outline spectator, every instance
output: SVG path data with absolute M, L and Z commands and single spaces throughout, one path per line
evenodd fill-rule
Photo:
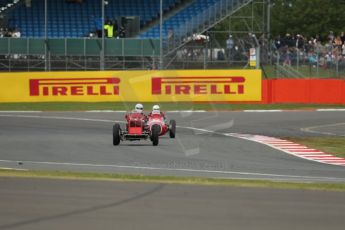
M 273 48 L 276 50 L 279 50 L 280 49 L 282 44 L 281 43 L 281 38 L 279 34 L 275 39 L 273 44 Z
M 96 33 L 99 38 L 103 37 L 102 36 L 102 29 L 103 25 L 102 18 L 98 18 L 94 16 L 92 16 L 93 20 Z
M 325 63 L 326 61 L 324 68 L 331 68 L 333 63 L 334 57 L 332 54 L 333 53 L 327 53 L 325 56 Z
M 330 31 L 328 37 L 327 36 L 328 42 L 333 42 L 334 38 L 335 38 L 334 33 L 333 31 Z
M 297 47 L 300 51 L 304 49 L 304 39 L 302 35 L 298 34 L 296 36 L 296 49 Z
M 97 33 L 95 32 L 90 32 L 88 36 L 90 38 L 94 38 L 98 37 Z
M 109 21 L 104 25 L 104 29 L 106 32 L 106 36 L 109 38 L 113 38 L 114 31 L 113 24 L 111 21 Z
M 287 48 L 286 50 L 284 62 L 283 61 L 283 66 L 291 66 L 291 53 L 289 49 Z
M 314 67 L 316 67 L 317 63 L 317 55 L 316 57 L 315 53 L 309 53 L 308 56 L 308 60 L 309 64 L 313 66 Z
M 229 60 L 231 60 L 232 51 L 234 47 L 234 41 L 232 35 L 230 34 L 228 39 L 226 41 L 226 55 Z
M 315 40 L 314 38 L 313 43 L 315 45 L 319 43 L 317 42 L 321 42 L 320 35 L 317 34 L 315 37 Z
M 306 53 L 310 53 L 314 52 L 314 46 L 313 42 L 314 38 L 312 36 L 307 43 L 305 45 L 305 49 Z
M 338 55 L 341 51 L 342 47 L 342 41 L 340 36 L 336 36 L 334 40 L 333 39 L 333 43 L 334 51 L 338 53 Z
M 345 44 L 345 32 L 341 32 L 340 38 L 341 36 L 342 45 Z
M 12 33 L 12 37 L 15 38 L 20 38 L 21 36 L 21 32 L 17 29 L 15 29 Z
M 256 46 L 256 38 L 255 34 L 254 34 L 250 32 L 249 32 L 246 38 L 245 39 L 245 49 L 248 50 L 251 48 L 255 48 Z
M 295 47 L 295 43 L 293 38 L 292 37 L 289 33 L 287 33 L 284 39 L 284 46 L 291 47 Z

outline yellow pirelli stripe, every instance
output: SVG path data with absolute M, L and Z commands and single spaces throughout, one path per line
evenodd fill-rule
M 167 71 L 124 71 L 56 72 L 36 72 L 14 73 L 0 73 L 0 102 L 32 102 L 65 101 L 98 102 L 107 101 L 136 101 L 146 102 L 197 101 L 261 101 L 261 70 L 169 70 Z

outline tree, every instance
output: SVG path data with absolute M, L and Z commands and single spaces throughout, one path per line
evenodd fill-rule
M 325 41 L 330 30 L 338 34 L 342 31 L 345 31 L 345 1 L 343 0 L 271 0 L 272 5 L 271 10 L 271 31 L 272 37 L 279 35 L 285 35 L 286 33 L 295 34 L 301 34 L 304 36 L 311 37 L 319 34 Z M 233 31 L 239 31 L 247 29 L 244 25 L 243 21 L 236 22 L 232 22 L 230 29 L 228 20 L 225 20 L 217 25 L 211 30 L 220 31 L 228 31 L 229 29 Z M 251 7 L 247 6 L 235 14 L 238 16 L 242 15 L 245 16 L 251 14 Z M 254 9 L 255 14 L 259 15 L 263 14 L 262 10 L 259 5 L 258 7 Z M 217 34 L 217 38 L 226 39 L 227 34 Z
M 286 33 L 297 34 L 302 34 L 309 37 L 318 34 L 325 39 L 330 31 L 334 31 L 339 34 L 340 32 L 345 30 L 345 2 L 342 0 L 331 0 L 333 1 L 325 0 L 272 0 L 272 22 L 271 31 L 273 36 L 282 35 Z

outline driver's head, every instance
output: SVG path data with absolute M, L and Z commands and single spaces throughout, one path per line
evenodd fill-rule
M 160 113 L 160 109 L 159 105 L 154 105 L 152 109 L 153 113 L 154 112 Z
M 143 105 L 141 104 L 136 104 L 135 107 L 135 111 L 139 113 L 142 113 L 143 111 Z

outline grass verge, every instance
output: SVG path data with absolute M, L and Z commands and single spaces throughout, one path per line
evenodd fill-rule
M 299 143 L 306 146 L 310 148 L 314 148 L 322 151 L 328 153 L 332 154 L 336 156 L 345 158 L 345 137 L 296 137 L 292 138 L 287 138 L 290 140 L 294 142 Z
M 217 186 L 230 186 L 241 187 L 264 188 L 289 189 L 321 190 L 336 191 L 345 191 L 345 183 L 304 183 L 282 182 L 278 182 L 266 180 L 251 180 L 229 179 L 203 178 L 195 177 L 184 177 L 162 176 L 127 175 L 117 174 L 93 173 L 66 172 L 52 171 L 21 171 L 0 169 L 0 177 L 17 177 L 40 178 L 56 179 L 79 180 L 101 180 L 108 181 L 131 182 L 161 183 L 170 184 L 198 185 Z
M 160 103 L 162 110 L 222 110 L 226 111 L 247 110 L 257 110 L 255 109 L 264 110 L 280 109 L 289 110 L 309 110 L 313 109 L 330 108 L 340 108 L 344 109 L 345 105 L 335 105 L 303 104 L 247 104 L 225 103 L 187 103 L 189 102 L 172 103 Z M 14 111 L 18 110 L 23 111 L 27 111 L 31 110 L 38 111 L 74 111 L 97 110 L 131 110 L 136 103 L 102 102 L 93 103 L 81 102 L 38 102 L 36 103 L 0 103 L 0 110 L 7 110 Z M 146 109 L 150 109 L 155 103 L 143 103 Z

